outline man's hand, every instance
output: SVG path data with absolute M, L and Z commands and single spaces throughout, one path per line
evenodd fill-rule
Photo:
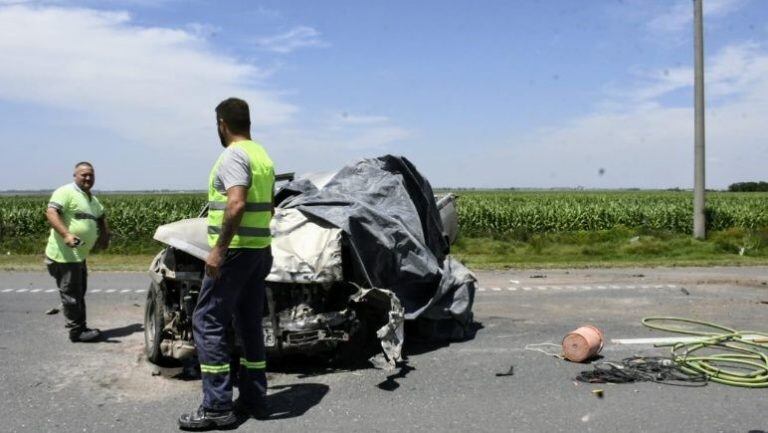
M 222 263 L 223 263 L 227 248 L 222 247 L 217 245 L 218 246 L 214 246 L 207 257 L 205 264 L 205 271 L 208 276 L 215 279 L 219 276 Z
M 74 248 L 80 245 L 81 243 L 81 239 L 71 233 L 66 233 L 66 234 L 63 238 L 67 246 Z

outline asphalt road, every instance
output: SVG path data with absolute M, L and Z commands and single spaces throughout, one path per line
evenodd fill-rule
M 719 322 L 741 329 L 767 330 L 768 268 L 705 268 L 514 271 L 477 273 L 480 283 L 474 310 L 481 328 L 473 340 L 409 352 L 408 367 L 395 374 L 371 368 L 348 371 L 328 371 L 315 361 L 294 365 L 270 372 L 270 398 L 277 413 L 268 421 L 249 420 L 238 431 L 380 432 L 432 432 L 455 431 L 492 432 L 768 432 L 765 390 L 748 390 L 713 384 L 698 389 L 647 383 L 602 386 L 574 383 L 573 376 L 590 366 L 571 363 L 525 348 L 531 343 L 559 343 L 565 334 L 586 322 L 602 328 L 608 341 L 602 355 L 613 361 L 635 354 L 665 354 L 667 350 L 645 345 L 611 344 L 610 339 L 666 336 L 643 328 L 639 318 L 650 315 L 675 315 Z M 41 273 L 1 273 L 0 286 L 0 430 L 7 432 L 173 432 L 178 414 L 195 408 L 200 402 L 200 382 L 175 370 L 164 370 L 160 376 L 152 376 L 153 367 L 144 361 L 142 322 L 147 275 L 140 273 L 93 273 L 89 282 L 88 309 L 89 325 L 103 329 L 109 341 L 95 344 L 69 344 L 61 315 L 45 315 L 45 311 L 59 304 L 51 277 Z M 514 376 L 496 377 L 514 365 Z M 597 398 L 590 390 L 603 388 L 605 398 Z

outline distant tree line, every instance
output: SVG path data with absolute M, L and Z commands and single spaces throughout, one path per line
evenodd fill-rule
M 728 186 L 728 191 L 733 192 L 768 192 L 768 182 L 759 181 L 761 182 L 741 182 L 732 184 Z

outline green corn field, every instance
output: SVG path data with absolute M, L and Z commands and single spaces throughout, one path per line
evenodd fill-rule
M 197 216 L 206 202 L 205 194 L 169 194 L 165 195 L 147 194 L 117 194 L 115 195 L 99 195 L 100 200 L 104 206 L 109 226 L 112 233 L 111 251 L 117 253 L 150 252 L 157 249 L 159 244 L 153 244 L 152 237 L 157 226 L 178 220 Z M 47 238 L 50 228 L 45 217 L 48 196 L 0 196 L 0 245 L 6 250 L 27 253 L 41 251 Z
M 684 234 L 691 233 L 692 200 L 690 192 L 662 191 L 491 191 L 459 191 L 458 196 L 459 225 L 462 236 L 473 237 L 521 233 L 527 234 L 606 230 L 618 227 L 653 230 Z M 155 227 L 169 222 L 197 216 L 205 201 L 204 194 L 120 194 L 101 196 L 113 234 L 111 250 L 116 253 L 152 252 L 160 246 L 151 240 Z M 44 214 L 48 196 L 0 196 L 0 245 L 3 250 L 28 253 L 41 251 L 49 230 Z M 735 228 L 758 230 L 768 227 L 768 193 L 747 193 L 716 192 L 708 194 L 707 202 L 708 224 L 710 230 L 724 230 Z
M 691 192 L 665 191 L 629 191 L 613 192 L 553 191 L 531 192 L 502 191 L 498 192 L 475 192 L 459 193 L 458 206 L 461 233 L 468 236 L 480 236 L 495 235 L 512 232 L 542 233 L 605 230 L 618 227 L 637 228 L 687 234 L 692 233 L 692 196 Z M 734 228 L 753 230 L 768 227 L 768 193 L 736 193 L 714 192 L 707 195 L 707 225 L 710 230 L 723 230 Z

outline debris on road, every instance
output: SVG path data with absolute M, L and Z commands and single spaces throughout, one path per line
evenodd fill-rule
M 751 388 L 768 388 L 768 359 L 765 354 L 768 349 L 768 332 L 741 331 L 719 324 L 680 317 L 644 317 L 641 322 L 645 326 L 652 329 L 679 334 L 702 337 L 693 341 L 689 338 L 684 341 L 665 345 L 671 347 L 672 362 L 684 372 L 693 376 L 705 376 L 708 380 L 728 385 Z M 693 324 L 697 328 L 690 328 Z
M 594 389 L 591 391 L 597 398 L 601 398 L 600 399 L 604 397 L 604 390 L 602 389 Z
M 514 374 L 514 366 L 512 365 L 511 364 L 507 372 L 503 373 L 496 373 L 495 375 L 496 377 L 500 377 L 513 376 Z
M 683 287 L 683 288 L 680 289 L 681 292 L 687 296 L 691 294 L 690 293 L 687 289 Z
M 617 384 L 641 382 L 652 382 L 679 385 L 684 384 L 691 386 L 703 386 L 707 384 L 707 376 L 699 374 L 690 374 L 684 371 L 672 358 L 664 357 L 644 357 L 637 356 L 626 358 L 619 362 L 606 361 L 595 363 L 593 371 L 582 371 L 575 379 L 581 382 L 590 383 L 612 383 Z
M 557 344 L 548 342 L 541 343 L 529 344 L 525 346 L 524 350 L 529 351 L 533 351 L 543 353 L 550 356 L 560 359 L 564 359 L 563 355 L 561 351 L 555 352 L 546 351 L 545 347 L 550 347 L 555 348 L 562 349 L 562 346 Z
M 565 336 L 562 342 L 562 348 L 564 357 L 573 362 L 583 362 L 592 358 L 602 350 L 604 340 L 602 332 L 596 327 L 591 325 L 584 325 L 569 333 Z
M 46 315 L 54 315 L 59 313 L 60 311 L 59 309 L 54 307 L 47 310 L 45 312 Z
M 534 275 L 530 275 L 529 278 L 534 279 L 541 279 L 546 278 L 548 277 L 544 274 L 532 274 Z

